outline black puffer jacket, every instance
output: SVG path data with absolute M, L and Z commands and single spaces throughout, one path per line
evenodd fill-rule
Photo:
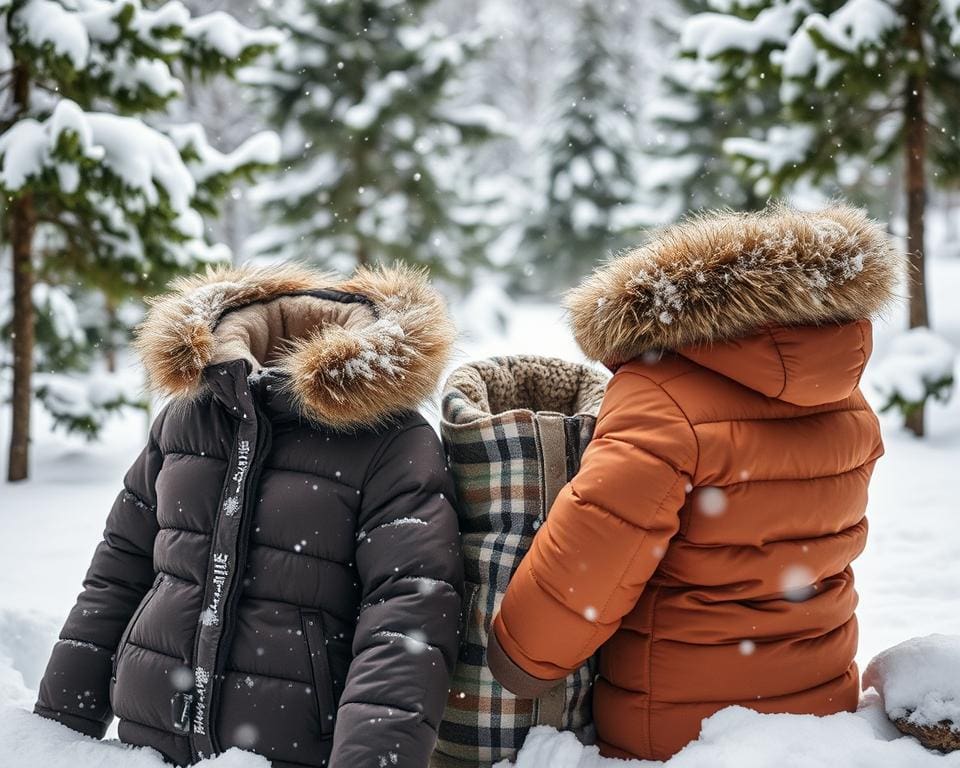
M 450 481 L 438 438 L 414 408 L 435 386 L 454 334 L 440 300 L 420 275 L 406 270 L 362 271 L 339 286 L 327 276 L 287 267 L 216 272 L 182 281 L 151 310 L 138 339 L 153 384 L 176 398 L 157 419 L 145 449 L 127 475 L 84 583 L 41 682 L 36 712 L 99 738 L 115 713 L 122 741 L 153 747 L 180 765 L 238 746 L 263 754 L 277 766 L 426 767 L 447 695 L 449 671 L 455 661 L 462 575 L 456 517 L 450 505 Z

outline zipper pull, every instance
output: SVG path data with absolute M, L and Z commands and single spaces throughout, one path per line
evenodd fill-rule
M 171 699 L 171 705 L 172 721 L 174 730 L 178 732 L 188 732 L 190 728 L 194 697 L 192 693 L 186 692 L 177 692 Z

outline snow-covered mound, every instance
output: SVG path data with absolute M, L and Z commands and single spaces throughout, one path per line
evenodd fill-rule
M 34 697 L 32 693 L 26 686 L 22 675 L 10 662 L 9 658 L 0 656 L 0 711 L 8 705 L 25 709 L 32 707 Z M 0 757 L 3 756 L 4 747 L 0 746 Z M 0 741 L 0 745 L 5 743 Z
M 886 719 L 876 697 L 868 697 L 859 712 L 822 717 L 780 714 L 764 715 L 742 707 L 728 707 L 704 721 L 700 738 L 665 763 L 642 761 L 624 761 L 601 758 L 596 747 L 584 746 L 569 732 L 560 733 L 549 727 L 533 728 L 513 767 L 518 768 L 704 768 L 909 768 L 954 768 L 960 765 L 960 754 L 942 755 L 927 751 L 911 738 L 901 736 Z M 496 768 L 510 768 L 505 761 Z
M 13 608 L 0 605 L 0 679 L 5 681 L 12 678 L 4 676 L 6 668 L 14 672 L 28 688 L 36 688 L 46 664 L 46 659 L 57 637 L 61 622 L 48 614 L 32 609 Z M 0 704 L 8 702 L 10 698 L 5 693 L 2 682 L 0 682 Z
M 39 717 L 22 709 L 0 705 L 0 764 L 5 768 L 169 768 L 158 753 L 150 749 L 127 747 L 115 740 L 99 741 L 78 734 L 59 724 Z M 218 757 L 198 763 L 203 768 L 269 768 L 269 762 L 264 758 L 236 749 L 232 749 Z
M 81 735 L 60 724 L 38 717 L 31 712 L 36 696 L 35 688 L 43 672 L 50 649 L 55 639 L 61 620 L 31 609 L 0 607 L 0 768 L 169 768 L 156 751 L 125 746 L 115 740 L 98 741 Z M 269 768 L 269 762 L 259 756 L 233 749 L 215 759 L 202 761 L 199 765 L 205 768 Z
M 863 681 L 864 687 L 873 687 L 880 695 L 885 711 L 892 721 L 904 720 L 913 725 L 926 728 L 944 725 L 956 734 L 956 739 L 960 744 L 960 636 L 935 634 L 925 637 L 911 639 L 885 651 L 872 660 L 865 671 Z
M 532 730 L 513 768 L 738 768 L 960 768 L 960 753 L 941 755 L 927 751 L 911 738 L 901 736 L 886 718 L 877 696 L 869 695 L 858 713 L 845 713 L 823 718 L 792 715 L 764 715 L 739 707 L 725 709 L 705 721 L 700 738 L 666 763 L 612 760 L 600 757 L 596 747 L 582 745 L 573 734 L 542 726 Z M 26 711 L 35 697 L 6 659 L 0 659 L 0 765 L 4 768 L 169 768 L 153 750 L 127 747 L 112 739 L 98 742 Z M 218 757 L 198 764 L 204 768 L 270 768 L 266 759 L 234 749 Z M 503 761 L 498 768 L 510 768 L 511 764 Z

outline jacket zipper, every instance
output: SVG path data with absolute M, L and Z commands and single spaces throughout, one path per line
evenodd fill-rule
M 232 640 L 235 606 L 239 598 L 245 564 L 253 502 L 251 495 L 255 489 L 271 442 L 269 421 L 259 408 L 253 390 L 246 380 L 246 367 L 244 363 L 233 372 L 238 402 L 242 404 L 233 450 L 212 535 L 204 598 L 194 651 L 194 686 L 187 696 L 174 698 L 171 715 L 175 729 L 189 730 L 191 751 L 194 763 L 219 753 L 219 744 L 213 731 L 220 679 L 225 663 L 224 651 Z M 228 371 L 222 368 L 219 375 L 227 375 Z
M 243 496 L 245 502 L 242 509 L 236 513 L 241 516 L 237 539 L 235 543 L 235 575 L 224 600 L 223 620 L 223 631 L 218 645 L 214 679 L 216 681 L 211 690 L 209 710 L 212 723 L 219 697 L 219 682 L 226 664 L 226 656 L 223 650 L 231 648 L 236 623 L 235 618 L 236 609 L 242 590 L 243 574 L 246 564 L 249 547 L 249 537 L 255 500 L 251 498 L 251 494 L 257 487 L 266 455 L 269 451 L 270 439 L 269 423 L 257 408 L 257 419 L 258 425 L 257 444 L 246 479 L 246 486 Z M 211 738 L 218 754 L 220 749 L 215 734 L 211 732 Z

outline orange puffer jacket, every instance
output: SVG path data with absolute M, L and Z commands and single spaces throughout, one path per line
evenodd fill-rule
M 812 215 L 777 208 L 761 214 L 715 216 L 688 222 L 603 267 L 571 295 L 574 332 L 585 352 L 614 369 L 595 432 L 576 478 L 563 489 L 505 595 L 487 654 L 496 679 L 519 695 L 537 696 L 602 646 L 599 676 L 593 710 L 603 755 L 665 760 L 698 736 L 702 719 L 733 703 L 768 712 L 828 714 L 856 708 L 858 697 L 856 598 L 850 564 L 865 548 L 867 489 L 873 466 L 883 451 L 877 420 L 857 386 L 871 350 L 870 318 L 892 299 L 902 267 L 881 229 L 852 209 L 838 206 Z

